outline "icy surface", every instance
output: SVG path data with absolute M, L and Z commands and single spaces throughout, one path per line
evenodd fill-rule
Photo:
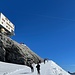
M 0 62 L 0 75 L 38 75 L 37 72 L 36 67 L 36 63 L 34 66 L 34 72 L 32 73 L 30 68 L 26 66 L 22 65 L 11 64 L 2 62 Z M 51 60 L 45 63 L 46 64 L 42 63 L 40 64 L 41 68 L 40 73 L 40 75 L 71 75 L 69 74 L 60 67 L 55 63 Z

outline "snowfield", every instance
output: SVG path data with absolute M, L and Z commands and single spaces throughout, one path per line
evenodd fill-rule
M 11 63 L 0 62 L 0 75 L 38 75 L 37 72 L 36 67 L 36 63 L 34 66 L 34 72 L 32 73 L 30 68 L 24 65 L 10 64 Z M 45 63 L 42 63 L 40 64 L 41 68 L 40 72 L 41 74 L 39 75 L 71 75 L 69 74 L 60 67 L 55 63 L 51 60 L 49 60 L 49 61 L 44 64 Z

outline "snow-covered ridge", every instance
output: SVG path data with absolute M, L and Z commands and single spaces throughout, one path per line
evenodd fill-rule
M 71 74 L 67 74 L 69 73 L 64 70 L 54 62 L 51 60 L 52 61 L 48 61 L 50 62 L 46 64 L 49 65 L 50 65 L 51 69 L 50 67 L 50 74 L 52 75 L 56 74 L 54 75 L 69 75 Z
M 28 67 L 24 65 L 11 64 L 2 62 L 0 62 L 0 75 L 37 75 L 36 64 L 34 66 L 34 71 L 35 72 L 31 73 L 31 69 Z M 71 75 L 67 73 L 69 72 L 64 71 L 60 66 L 59 66 L 54 62 L 51 60 L 49 60 L 49 61 L 44 64 L 45 63 L 41 63 L 41 65 L 40 63 L 41 69 L 40 71 L 41 75 Z

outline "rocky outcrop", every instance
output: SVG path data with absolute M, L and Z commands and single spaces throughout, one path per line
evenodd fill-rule
M 29 65 L 29 64 L 34 62 L 35 63 L 39 62 L 39 60 L 43 61 L 43 59 L 41 58 L 35 53 L 31 50 L 30 50 L 29 46 L 28 48 L 25 44 L 20 44 L 10 38 L 11 37 L 5 36 L 5 35 L 0 33 L 0 61 L 8 62 L 12 63 L 21 64 L 25 65 L 23 64 L 28 65 Z
M 72 73 L 68 71 L 69 74 L 71 75 L 75 75 L 75 71 L 74 73 Z

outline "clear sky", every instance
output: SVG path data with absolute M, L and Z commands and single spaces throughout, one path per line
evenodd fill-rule
M 27 46 L 41 57 L 44 58 L 48 58 L 54 61 L 63 68 L 67 71 L 70 70 L 68 71 L 74 72 L 75 70 L 75 0 L 0 0 L 0 12 L 2 12 L 13 24 L 14 22 L 15 28 L 15 36 L 12 37 L 12 39 L 13 39 L 20 43 L 21 42 L 25 43 Z

